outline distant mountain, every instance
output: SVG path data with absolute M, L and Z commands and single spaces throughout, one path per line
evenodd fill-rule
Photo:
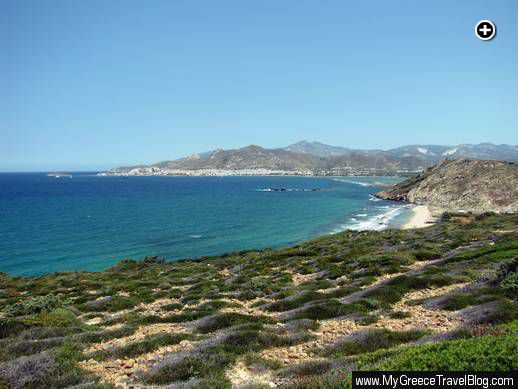
M 360 153 L 372 155 L 378 155 L 381 153 L 399 158 L 414 157 L 420 160 L 425 161 L 429 164 L 434 164 L 446 158 L 454 159 L 461 158 L 506 160 L 504 161 L 518 162 L 518 146 L 506 145 L 496 145 L 489 143 L 483 143 L 475 145 L 469 144 L 463 144 L 455 146 L 435 145 L 408 145 L 383 151 L 384 150 L 361 150 L 329 145 L 318 142 L 301 141 L 285 147 L 284 150 L 298 153 L 314 155 L 320 157 L 330 157 L 347 155 Z
M 408 145 L 388 150 L 387 149 L 387 153 L 394 156 L 398 158 L 411 157 L 415 157 L 420 158 L 427 161 L 431 163 L 435 163 L 449 156 L 448 150 L 453 150 L 453 148 L 449 146 L 433 145 Z
M 284 150 L 297 153 L 305 154 L 309 154 L 321 157 L 338 156 L 348 154 L 353 151 L 352 149 L 336 146 L 328 145 L 318 142 L 301 141 L 290 145 L 284 148 Z
M 429 205 L 443 210 L 456 211 L 460 210 L 477 212 L 477 213 L 489 211 L 504 212 L 518 212 L 518 164 L 489 160 L 478 160 L 459 159 L 455 160 L 446 160 L 418 175 L 400 183 L 390 189 L 378 193 L 377 196 L 384 199 L 408 201 L 413 203 Z
M 486 159 L 501 160 L 513 162 L 518 162 L 518 146 L 504 145 L 496 145 L 489 143 L 482 143 L 477 145 L 463 144 L 455 146 L 427 145 L 416 145 L 404 146 L 386 151 L 397 157 L 403 157 L 410 156 L 424 158 L 432 163 L 436 163 L 446 158 L 453 159 L 463 158 L 478 159 Z
M 165 161 L 150 165 L 142 165 L 116 168 L 105 174 L 141 175 L 243 175 L 266 174 L 313 175 L 376 175 L 409 174 L 419 172 L 445 159 L 455 159 L 460 158 L 504 160 L 518 163 L 518 146 L 498 145 L 487 143 L 476 145 L 443 146 L 439 145 L 412 145 L 386 150 L 361 150 L 332 146 L 317 142 L 302 141 L 283 148 L 275 149 L 267 149 L 254 145 L 238 149 L 226 150 L 219 149 L 170 161 Z
M 230 150 L 223 150 L 219 149 L 203 155 L 195 155 L 177 160 L 159 163 L 156 166 L 161 168 L 186 170 L 203 169 L 237 170 L 248 169 L 260 169 L 283 170 L 290 171 L 294 170 L 311 169 L 321 165 L 320 158 L 313 155 L 308 155 L 290 152 L 282 149 L 266 149 L 255 145 L 251 145 L 243 148 Z

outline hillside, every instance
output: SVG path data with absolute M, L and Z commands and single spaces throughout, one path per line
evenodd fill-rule
M 101 175 L 247 175 L 260 174 L 313 175 L 410 175 L 422 171 L 446 158 L 499 159 L 497 160 L 518 161 L 518 147 L 514 146 L 489 144 L 449 146 L 412 145 L 388 150 L 359 150 L 327 145 L 322 143 L 302 141 L 283 148 L 275 149 L 267 149 L 253 145 L 238 149 L 224 150 L 219 149 L 201 154 L 197 154 L 171 161 L 166 161 L 148 165 L 141 165 L 115 168 Z
M 463 144 L 454 146 L 432 145 L 409 145 L 387 150 L 388 153 L 397 157 L 414 157 L 425 158 L 431 164 L 435 164 L 446 158 L 451 159 L 458 159 L 462 158 L 486 160 L 497 160 L 513 162 L 518 162 L 518 147 L 504 144 L 498 145 L 487 143 L 475 144 L 477 145 L 467 144 Z
M 230 150 L 216 150 L 210 153 L 198 154 L 172 161 L 166 161 L 147 166 L 135 166 L 116 168 L 106 174 L 113 175 L 123 174 L 134 175 L 231 175 L 276 174 L 299 175 L 340 175 L 359 174 L 363 175 L 408 174 L 423 170 L 428 164 L 421 159 L 414 157 L 408 157 L 398 158 L 382 152 L 354 152 L 344 155 L 324 158 L 308 153 L 298 153 L 281 149 L 265 149 L 261 147 L 252 145 L 240 149 Z
M 313 169 L 320 166 L 320 159 L 312 155 L 306 155 L 294 153 L 279 149 L 275 150 L 264 149 L 258 146 L 252 145 L 244 148 L 233 150 L 217 150 L 204 156 L 193 156 L 170 162 L 161 163 L 156 165 L 158 167 L 173 169 L 184 169 L 188 170 L 199 169 L 225 169 L 229 170 L 250 169 L 260 169 L 283 170 L 287 171 Z
M 95 273 L 79 272 L 59 273 L 38 277 L 12 277 L 0 273 L 0 339 L 0 387 L 62 388 L 77 385 L 90 388 L 108 388 L 129 385 L 170 385 L 175 388 L 281 387 L 290 388 L 342 388 L 351 370 L 518 370 L 518 305 L 517 299 L 518 215 L 484 215 L 467 221 L 452 214 L 449 220 L 423 229 L 374 232 L 343 232 L 279 250 L 248 251 L 194 261 L 188 260 L 167 264 L 153 257 L 140 261 L 125 260 L 107 271 Z
M 518 164 L 495 161 L 458 159 L 460 160 L 446 160 L 417 176 L 404 181 L 390 189 L 378 193 L 377 196 L 383 199 L 394 200 L 401 200 L 419 204 L 424 204 L 444 210 L 461 210 L 479 213 L 488 211 L 503 212 L 518 212 Z
M 315 155 L 321 157 L 331 157 L 335 156 L 348 155 L 352 153 L 375 154 L 383 154 L 397 158 L 414 157 L 430 165 L 436 164 L 445 158 L 456 159 L 460 158 L 479 159 L 491 159 L 515 162 L 518 162 L 518 146 L 506 145 L 505 144 L 497 145 L 491 143 L 469 144 L 462 144 L 454 146 L 440 145 L 407 145 L 386 150 L 362 150 L 328 145 L 318 142 L 313 142 L 301 141 L 288 146 L 283 149 L 294 152 Z
M 354 150 L 347 148 L 338 146 L 334 146 L 316 142 L 301 141 L 290 145 L 284 148 L 284 150 L 297 153 L 314 155 L 320 157 L 324 157 L 339 156 L 349 154 Z

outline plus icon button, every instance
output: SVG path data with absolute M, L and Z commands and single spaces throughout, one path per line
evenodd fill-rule
M 486 41 L 493 39 L 496 34 L 496 27 L 491 21 L 487 20 L 481 20 L 476 24 L 475 31 L 476 36 L 480 39 Z

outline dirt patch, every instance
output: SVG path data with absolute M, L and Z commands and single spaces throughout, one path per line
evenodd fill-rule
M 258 386 L 275 387 L 277 386 L 275 382 L 271 371 L 267 370 L 258 370 L 251 367 L 246 366 L 242 361 L 238 361 L 231 369 L 227 370 L 226 375 L 232 384 L 232 387 L 235 388 L 251 386 Z
M 160 360 L 163 356 L 167 354 L 190 350 L 194 347 L 195 342 L 184 340 L 176 345 L 164 346 L 152 352 L 134 358 L 99 361 L 92 359 L 79 362 L 79 365 L 84 369 L 100 377 L 103 382 L 112 384 L 119 388 L 126 388 L 132 384 L 135 372 L 140 371 L 146 371 L 155 363 Z
M 317 273 L 307 274 L 292 273 L 292 281 L 295 286 L 297 286 L 305 282 L 311 281 L 315 279 L 318 276 Z
M 384 328 L 397 331 L 403 331 L 413 329 L 422 329 L 432 331 L 436 333 L 447 332 L 456 329 L 463 323 L 463 319 L 455 312 L 443 310 L 430 309 L 422 305 L 408 305 L 408 301 L 431 298 L 451 293 L 453 291 L 461 289 L 469 283 L 463 283 L 461 284 L 456 284 L 434 289 L 425 289 L 409 293 L 400 301 L 392 306 L 395 311 L 407 312 L 411 315 L 407 318 L 401 319 L 396 319 L 381 317 L 379 322 L 369 325 L 370 328 Z
M 318 331 L 308 331 L 318 338 L 295 346 L 264 350 L 261 354 L 263 358 L 279 361 L 285 365 L 323 360 L 320 356 L 316 355 L 315 350 L 333 344 L 339 339 L 360 330 L 373 329 L 387 329 L 395 331 L 404 331 L 414 329 L 423 329 L 438 333 L 447 332 L 457 328 L 463 323 L 463 319 L 455 312 L 440 310 L 433 310 L 420 305 L 413 306 L 407 305 L 409 301 L 434 297 L 449 293 L 455 290 L 464 288 L 468 283 L 462 283 L 435 289 L 420 290 L 406 294 L 402 300 L 394 305 L 393 310 L 408 312 L 410 317 L 402 319 L 394 319 L 381 316 L 378 322 L 368 325 L 362 325 L 352 320 L 347 319 L 343 320 L 335 319 L 322 321 Z
M 83 351 L 88 353 L 107 349 L 113 347 L 120 347 L 130 343 L 139 341 L 147 336 L 162 333 L 186 333 L 187 331 L 183 326 L 173 323 L 159 323 L 139 327 L 134 334 L 125 337 L 112 339 L 101 343 L 94 344 Z

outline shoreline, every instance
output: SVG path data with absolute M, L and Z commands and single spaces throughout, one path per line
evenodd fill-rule
M 409 220 L 401 226 L 401 229 L 406 229 L 421 228 L 429 226 L 437 222 L 437 218 L 432 215 L 432 213 L 427 205 L 417 205 L 412 208 L 412 213 Z

